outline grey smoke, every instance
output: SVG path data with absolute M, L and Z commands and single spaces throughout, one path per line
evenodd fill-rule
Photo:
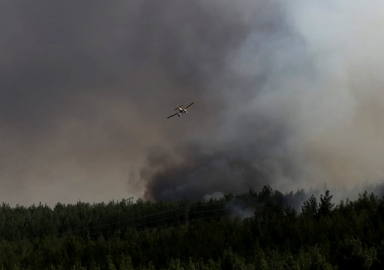
M 216 199 L 220 199 L 224 197 L 224 193 L 220 192 L 215 192 L 211 194 L 208 194 L 204 195 L 203 199 L 206 201 L 209 201 L 211 199 L 215 200 Z
M 244 205 L 244 204 L 239 201 L 236 200 L 232 200 L 226 204 L 225 207 L 229 216 L 233 217 L 237 217 L 241 219 L 250 218 L 254 216 L 256 209 L 253 207 Z
M 382 90 L 383 40 L 377 31 L 383 24 L 382 3 L 375 1 L 279 1 L 231 1 L 223 0 L 201 1 L 68 1 L 57 3 L 45 0 L 36 3 L 29 1 L 6 1 L 0 5 L 0 69 L 2 77 L 0 84 L 0 200 L 16 204 L 46 203 L 108 200 L 134 196 L 155 199 L 201 198 L 215 192 L 241 192 L 251 188 L 257 189 L 266 184 L 283 191 L 320 185 L 326 182 L 330 185 L 351 186 L 366 180 L 371 182 L 383 180 L 384 125 L 380 117 L 383 113 L 384 97 Z M 196 101 L 187 114 L 180 118 L 165 120 L 176 105 Z
M 146 197 L 157 199 L 187 198 L 200 198 L 215 191 L 226 192 L 239 192 L 269 184 L 282 191 L 321 186 L 325 183 L 350 188 L 365 181 L 376 182 L 383 181 L 384 123 L 378 119 L 383 113 L 384 94 L 382 90 L 383 82 L 380 73 L 383 68 L 384 55 L 378 44 L 384 44 L 375 29 L 384 22 L 378 11 L 383 4 L 357 1 L 353 2 L 342 1 L 337 3 L 314 1 L 306 2 L 296 1 L 288 3 L 276 1 L 255 6 L 256 15 L 248 35 L 228 58 L 227 70 L 230 74 L 220 81 L 225 90 L 221 95 L 226 97 L 226 109 L 216 113 L 213 117 L 219 124 L 215 133 L 208 136 L 194 138 L 193 148 L 183 144 L 177 148 L 178 163 L 162 166 L 151 174 Z M 257 16 L 259 10 L 267 11 L 269 17 Z M 149 163 L 144 172 L 156 168 L 155 164 Z M 161 154 L 166 158 L 173 155 L 169 150 Z

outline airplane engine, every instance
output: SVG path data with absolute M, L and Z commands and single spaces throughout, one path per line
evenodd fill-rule
M 181 117 L 181 114 L 178 114 L 178 117 Z

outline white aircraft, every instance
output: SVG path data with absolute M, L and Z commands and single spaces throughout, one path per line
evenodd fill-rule
M 191 104 L 184 108 L 181 107 L 184 105 L 180 105 L 175 109 L 173 110 L 179 110 L 178 112 L 166 118 L 168 119 L 176 115 L 179 115 L 177 116 L 181 117 L 181 114 L 186 113 L 187 113 L 187 110 L 186 109 L 194 104 L 196 102 L 192 102 Z

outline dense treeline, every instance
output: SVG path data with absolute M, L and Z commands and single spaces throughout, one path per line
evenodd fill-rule
M 57 204 L 53 209 L 45 205 L 27 207 L 19 206 L 14 207 L 4 204 L 0 207 L 0 268 L 5 269 L 267 269 L 384 269 L 384 197 L 380 198 L 372 193 L 362 193 L 356 201 L 342 201 L 336 205 L 332 200 L 332 196 L 327 189 L 318 199 L 313 195 L 302 203 L 306 195 L 303 190 L 285 195 L 266 186 L 259 193 L 251 190 L 247 193 L 237 195 L 227 194 L 223 198 L 207 201 L 152 202 L 139 200 L 132 205 L 126 201 L 95 204 L 81 203 L 74 205 Z M 303 205 L 298 212 L 297 205 Z

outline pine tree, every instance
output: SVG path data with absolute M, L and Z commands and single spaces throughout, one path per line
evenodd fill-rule
M 320 200 L 318 214 L 321 215 L 328 215 L 330 214 L 332 209 L 334 206 L 333 202 L 332 204 L 331 201 L 333 196 L 329 194 L 329 190 L 326 190 L 325 195 L 321 195 Z

